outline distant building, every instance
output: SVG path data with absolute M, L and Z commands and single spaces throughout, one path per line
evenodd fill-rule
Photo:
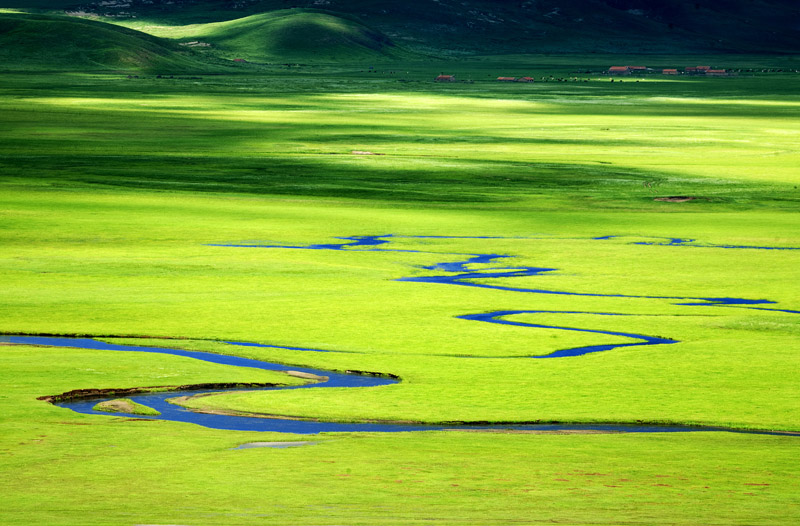
M 628 66 L 613 66 L 609 68 L 608 73 L 610 75 L 622 75 L 626 76 L 631 74 L 630 70 Z
M 667 75 L 678 75 L 678 70 L 676 69 L 663 69 L 662 72 L 662 74 Z
M 728 76 L 728 72 L 726 70 L 722 69 L 709 69 L 705 71 L 705 75 L 708 76 Z
M 534 78 L 530 77 L 522 77 L 517 79 L 517 82 L 533 82 L 535 81 Z
M 436 83 L 437 82 L 456 82 L 455 75 L 440 75 L 435 78 Z
M 516 77 L 499 77 L 495 80 L 499 81 L 508 82 L 513 82 L 517 80 Z
M 634 73 L 643 73 L 647 72 L 648 68 L 645 66 L 627 66 L 629 72 Z
M 686 67 L 685 70 L 686 74 L 695 75 L 705 75 L 708 70 L 712 70 L 710 66 L 696 66 L 694 67 Z

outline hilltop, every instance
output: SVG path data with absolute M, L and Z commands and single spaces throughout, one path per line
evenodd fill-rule
M 36 8 L 63 11 L 123 23 L 135 20 L 177 26 L 229 21 L 292 8 L 296 11 L 312 9 L 350 25 L 368 37 L 346 42 L 346 49 L 372 49 L 372 42 L 395 42 L 399 47 L 419 52 L 451 55 L 529 53 L 791 53 L 800 51 L 800 5 L 790 0 L 647 0 L 422 0 L 391 2 L 384 0 L 97 0 L 93 2 L 62 0 L 37 0 L 33 3 L 16 0 L 0 0 L 0 6 Z M 324 48 L 325 38 L 316 39 L 314 25 L 300 18 L 291 21 L 289 34 L 297 37 L 296 42 L 286 37 L 274 37 L 273 32 L 281 33 L 279 23 L 268 30 L 265 38 L 266 52 L 300 49 L 310 43 Z M 341 45 L 337 36 L 334 47 Z
M 202 66 L 171 42 L 137 31 L 114 25 L 72 17 L 10 13 L 0 13 L 0 63 L 5 70 L 18 70 L 41 69 L 91 71 L 96 70 L 169 71 L 173 72 L 194 70 L 209 67 Z
M 138 27 L 155 35 L 174 40 L 186 46 L 193 46 L 211 51 L 228 59 L 239 57 L 251 61 L 326 61 L 395 58 L 406 56 L 387 36 L 356 21 L 322 12 L 300 9 L 287 9 L 219 22 L 179 26 L 144 24 L 126 22 L 132 27 Z

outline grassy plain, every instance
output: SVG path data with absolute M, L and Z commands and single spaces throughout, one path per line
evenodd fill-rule
M 218 397 L 216 406 L 327 419 L 662 422 L 798 431 L 798 315 L 733 307 L 685 306 L 680 300 L 547 295 L 396 281 L 400 277 L 439 274 L 419 267 L 478 253 L 513 254 L 505 263 L 559 269 L 543 276 L 497 280 L 504 285 L 601 294 L 772 299 L 772 308 L 800 310 L 799 251 L 634 245 L 653 236 L 694 238 L 702 244 L 800 247 L 797 76 L 781 75 L 717 79 L 563 82 L 511 85 L 482 82 L 436 85 L 429 81 L 437 71 L 410 66 L 372 73 L 342 66 L 255 75 L 125 79 L 118 75 L 5 75 L 0 83 L 0 156 L 4 290 L 0 332 L 189 338 L 181 346 L 325 368 L 378 370 L 402 376 L 399 386 L 343 391 L 301 390 Z M 640 435 L 508 435 L 449 432 L 378 435 L 326 435 L 318 445 L 283 450 L 229 450 L 245 442 L 303 437 L 213 431 L 189 425 L 72 414 L 34 399 L 76 388 L 275 380 L 271 373 L 234 370 L 167 356 L 121 356 L 106 352 L 3 346 L 0 471 L 16 475 L 4 491 L 3 522 L 11 524 L 404 524 L 537 523 L 788 524 L 799 518 L 797 438 L 711 433 Z M 457 320 L 458 315 L 513 309 L 623 313 L 631 316 L 519 315 L 518 321 L 639 333 L 681 340 L 679 344 L 625 349 L 565 360 L 526 359 L 564 348 L 622 341 L 616 337 Z M 334 237 L 370 234 L 520 237 L 516 239 L 395 239 L 393 246 L 426 253 L 333 251 L 216 247 L 213 243 L 300 245 L 332 242 Z M 229 339 L 348 352 L 326 354 L 234 347 L 217 342 Z M 487 63 L 455 65 L 477 79 L 488 71 Z M 686 203 L 656 202 L 653 198 L 674 195 L 699 197 Z

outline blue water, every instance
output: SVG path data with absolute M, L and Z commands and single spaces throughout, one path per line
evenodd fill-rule
M 755 306 L 776 304 L 773 300 L 721 297 L 652 296 L 647 295 L 609 294 L 515 287 L 485 283 L 490 279 L 540 276 L 560 269 L 541 267 L 507 266 L 486 269 L 470 270 L 469 266 L 490 264 L 498 260 L 510 259 L 514 256 L 499 254 L 457 254 L 449 253 L 441 255 L 466 256 L 463 260 L 445 262 L 419 267 L 428 270 L 447 272 L 442 275 L 406 277 L 397 281 L 445 284 L 526 293 L 555 295 L 640 299 L 653 299 L 676 300 L 675 305 L 712 307 L 719 306 L 745 308 L 756 310 L 800 314 L 800 310 L 781 309 Z M 242 244 L 217 244 L 208 246 L 229 247 L 297 249 L 312 250 L 348 250 L 415 253 L 431 253 L 414 250 L 388 248 L 392 240 L 401 238 L 420 239 L 560 239 L 551 237 L 527 238 L 516 237 L 506 238 L 487 236 L 466 237 L 462 236 L 405 236 L 386 234 L 378 235 L 339 237 L 344 243 L 301 245 Z M 660 241 L 645 242 L 637 241 L 632 245 L 733 249 L 770 250 L 798 250 L 800 247 L 776 247 L 703 244 L 692 239 L 651 237 Z M 625 237 L 611 235 L 583 239 L 593 241 L 603 241 Z
M 614 239 L 636 238 L 641 239 L 649 239 L 653 241 L 630 241 L 629 244 L 638 245 L 705 248 L 767 250 L 800 250 L 800 247 L 717 244 L 700 242 L 694 239 L 657 236 L 608 235 L 592 237 L 560 237 L 547 235 L 535 236 L 456 236 L 434 235 L 406 235 L 386 234 L 380 235 L 336 237 L 346 243 L 299 245 L 280 245 L 256 242 L 217 244 L 210 244 L 206 246 L 241 247 L 278 248 L 344 250 L 350 248 L 371 247 L 389 244 L 392 238 L 421 239 L 474 239 L 487 240 L 496 239 L 545 240 L 575 240 L 606 241 Z M 409 250 L 394 250 L 403 252 Z
M 403 432 L 451 429 L 474 430 L 596 431 L 628 433 L 679 432 L 720 431 L 742 433 L 798 436 L 792 433 L 736 430 L 713 427 L 701 427 L 646 425 L 582 424 L 524 424 L 464 425 L 460 424 L 418 425 L 375 423 L 345 423 L 306 421 L 272 418 L 260 418 L 196 413 L 170 403 L 166 399 L 187 395 L 197 395 L 227 391 L 239 391 L 243 389 L 222 389 L 161 392 L 128 396 L 131 400 L 162 412 L 160 416 L 147 416 L 119 413 L 112 415 L 136 418 L 191 423 L 214 429 L 245 431 L 278 432 L 300 434 L 316 434 L 324 432 Z M 248 388 L 245 391 L 337 387 L 358 388 L 388 386 L 399 382 L 391 379 L 358 375 L 271 363 L 240 357 L 202 352 L 139 346 L 117 345 L 84 338 L 69 338 L 26 336 L 0 336 L 0 342 L 35 345 L 66 347 L 124 352 L 142 352 L 175 355 L 219 364 L 279 371 L 300 371 L 330 378 L 325 382 L 290 387 Z M 62 402 L 55 404 L 82 414 L 110 415 L 92 408 L 98 403 L 115 397 Z
M 457 261 L 443 262 L 421 268 L 446 273 L 441 275 L 400 278 L 401 281 L 456 285 L 526 293 L 577 296 L 681 300 L 674 305 L 712 307 L 732 307 L 800 314 L 797 310 L 761 307 L 775 302 L 770 300 L 723 297 L 674 297 L 563 291 L 495 285 L 484 282 L 489 279 L 539 276 L 557 270 L 553 268 L 507 266 L 470 270 L 472 265 L 486 265 L 513 257 L 501 254 L 442 254 L 467 257 Z M 217 391 L 168 392 L 129 396 L 133 400 L 162 412 L 158 417 L 129 416 L 193 423 L 215 429 L 270 431 L 304 434 L 327 432 L 377 431 L 382 432 L 437 430 L 455 427 L 443 425 L 434 426 L 366 423 L 335 423 L 278 419 L 241 417 L 195 413 L 168 403 L 166 399 L 187 394 L 194 395 Z M 90 339 L 14 336 L 7 336 L 0 339 L 7 342 L 128 352 L 143 352 L 169 354 L 221 364 L 279 371 L 296 370 L 330 378 L 324 382 L 296 387 L 266 388 L 262 390 L 337 387 L 357 388 L 389 386 L 397 380 L 288 366 L 239 357 L 194 351 L 109 344 Z M 638 341 L 626 343 L 588 346 L 559 350 L 544 356 L 530 356 L 536 359 L 568 358 L 626 347 L 637 347 L 673 344 L 678 340 L 633 333 L 530 323 L 506 319 L 518 314 L 590 314 L 600 316 L 627 316 L 621 313 L 530 310 L 503 310 L 485 313 L 459 315 L 460 319 L 512 326 L 563 330 L 623 337 Z M 424 251 L 388 248 L 393 238 L 443 239 L 448 236 L 413 236 L 373 235 L 341 237 L 341 243 L 303 245 L 241 244 L 209 245 L 224 247 L 321 250 L 389 251 L 419 253 Z M 526 425 L 457 426 L 461 429 L 588 430 L 626 432 L 731 431 L 720 428 L 661 426 L 588 425 L 537 424 Z M 692 239 L 664 238 L 659 242 L 633 242 L 638 245 L 735 249 L 795 250 L 795 247 L 760 247 L 699 244 Z M 57 404 L 81 413 L 107 415 L 92 409 L 102 398 Z M 347 352 L 240 342 L 226 342 L 232 345 L 264 347 L 313 352 Z M 590 239 L 597 241 L 613 239 L 621 236 L 603 236 Z M 499 239 L 495 237 L 459 237 L 459 239 Z
M 624 314 L 612 313 L 593 313 L 573 311 L 513 310 L 458 316 L 457 318 L 498 324 L 524 327 L 541 328 L 619 336 L 641 340 L 641 342 L 633 343 L 598 345 L 559 350 L 547 355 L 531 356 L 530 358 L 540 359 L 572 357 L 598 352 L 611 350 L 616 348 L 651 345 L 670 344 L 679 343 L 675 340 L 630 333 L 592 329 L 577 328 L 512 321 L 503 318 L 509 316 L 521 314 L 592 314 L 604 316 L 628 316 Z

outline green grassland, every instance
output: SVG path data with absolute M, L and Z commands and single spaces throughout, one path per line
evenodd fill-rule
M 385 62 L 420 57 L 399 47 L 386 35 L 350 18 L 312 10 L 282 10 L 223 21 L 178 25 L 149 20 L 104 18 L 100 19 L 65 15 L 61 13 L 47 14 L 0 8 L 0 63 L 5 70 L 24 71 L 115 71 L 172 73 L 232 71 L 236 59 L 257 64 L 306 62 L 319 63 L 354 62 L 359 60 Z
M 200 525 L 259 524 L 533 524 L 557 521 L 568 524 L 600 523 L 741 524 L 785 524 L 797 516 L 796 438 L 707 433 L 636 435 L 511 435 L 451 432 L 333 435 L 320 437 L 318 444 L 299 448 L 232 450 L 242 443 L 269 440 L 303 440 L 298 436 L 209 430 L 195 426 L 108 416 L 80 416 L 35 400 L 38 393 L 80 385 L 151 382 L 153 368 L 175 375 L 169 378 L 192 383 L 208 379 L 254 377 L 218 367 L 210 374 L 200 372 L 202 367 L 171 356 L 106 357 L 103 352 L 17 346 L 2 348 L 3 409 L 2 463 L 8 482 L 4 485 L 2 517 L 5 524 L 196 524 Z
M 325 62 L 369 60 L 399 59 L 412 54 L 397 49 L 395 44 L 385 35 L 353 20 L 325 13 L 306 10 L 279 10 L 236 19 L 217 22 L 183 25 L 159 25 L 151 21 L 131 21 L 121 22 L 126 26 L 138 28 L 151 34 L 185 43 L 202 43 L 225 56 L 245 58 L 250 61 L 271 62 L 290 62 L 311 60 L 315 62 Z
M 189 52 L 166 40 L 144 33 L 115 25 L 73 17 L 30 14 L 0 11 L 0 71 L 107 71 L 111 70 L 146 71 L 195 71 L 201 69 L 208 70 L 208 65 L 202 65 L 193 58 Z
M 505 85 L 487 80 L 514 68 L 559 76 L 571 71 L 563 58 L 515 58 L 443 64 L 399 63 L 370 74 L 363 64 L 250 69 L 192 79 L 115 75 L 8 73 L 0 81 L 0 184 L 3 288 L 0 333 L 97 335 L 118 342 L 178 346 L 323 368 L 383 371 L 401 376 L 401 384 L 371 389 L 278 391 L 205 397 L 203 406 L 334 420 L 655 422 L 798 431 L 798 314 L 733 307 L 676 305 L 680 300 L 534 294 L 396 280 L 442 273 L 420 267 L 479 253 L 512 254 L 505 264 L 558 269 L 536 277 L 493 280 L 493 284 L 582 293 L 685 297 L 735 297 L 776 301 L 767 308 L 800 310 L 800 251 L 635 245 L 654 236 L 693 238 L 706 245 L 800 247 L 799 135 L 800 107 L 796 73 L 719 79 L 645 79 L 620 83 L 590 74 L 576 81 Z M 454 432 L 322 435 L 319 444 L 299 448 L 231 450 L 245 441 L 303 440 L 303 436 L 215 431 L 186 424 L 75 414 L 35 399 L 73 389 L 223 382 L 289 382 L 285 375 L 205 364 L 178 357 L 2 345 L 0 471 L 15 477 L 3 490 L 2 522 L 10 524 L 623 524 L 790 524 L 799 518 L 797 438 L 723 433 L 560 436 Z M 474 322 L 455 316 L 499 310 L 614 312 L 629 316 L 518 314 L 517 321 L 646 334 L 679 340 L 678 344 L 617 349 L 573 359 L 533 360 L 558 349 L 625 341 L 619 337 Z M 503 236 L 499 239 L 395 239 L 391 247 L 425 252 L 324 251 L 210 246 L 221 243 L 292 245 L 331 243 L 336 235 Z M 340 351 L 327 353 L 233 347 L 221 341 L 243 341 Z M 434 84 L 431 79 L 444 69 L 474 83 Z M 779 58 L 717 57 L 753 66 Z M 696 196 L 685 203 L 659 202 L 655 197 Z
M 179 26 L 228 21 L 287 10 L 321 12 L 340 19 L 353 20 L 390 36 L 401 45 L 419 52 L 451 57 L 490 53 L 637 53 L 695 54 L 700 53 L 795 53 L 798 45 L 796 5 L 785 0 L 729 0 L 713 2 L 695 2 L 671 0 L 539 0 L 532 2 L 477 0 L 466 2 L 411 0 L 402 3 L 371 0 L 252 0 L 237 2 L 222 0 L 183 0 L 179 1 L 119 0 L 0 0 L 0 6 L 51 13 L 69 13 L 106 20 L 114 23 L 145 22 L 149 24 Z

